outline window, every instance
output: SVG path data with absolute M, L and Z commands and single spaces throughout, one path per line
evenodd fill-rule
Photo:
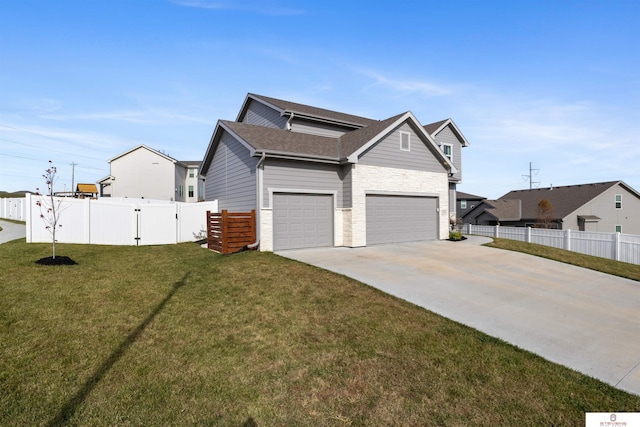
M 620 194 L 616 194 L 615 197 L 615 208 L 618 209 L 622 209 L 622 195 Z
M 189 185 L 188 188 L 188 197 L 193 198 L 194 196 L 194 187 L 193 185 Z
M 622 231 L 622 227 L 621 225 L 617 225 L 615 226 L 615 230 L 617 233 L 621 233 Z
M 410 133 L 400 131 L 400 149 L 403 151 L 410 151 Z
M 451 161 L 453 161 L 452 156 L 452 145 L 450 144 L 442 144 L 442 148 L 443 152 L 447 158 Z
M 192 178 L 195 176 L 195 169 L 190 168 L 189 171 L 189 177 Z
M 467 209 L 467 201 L 465 200 L 461 200 L 460 205 L 461 203 L 461 209 Z
M 179 197 L 183 197 L 184 193 L 184 185 L 180 184 L 182 185 L 179 185 L 178 189 L 178 193 Z

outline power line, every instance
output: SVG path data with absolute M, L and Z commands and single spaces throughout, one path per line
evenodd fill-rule
M 47 147 L 47 151 L 55 152 L 63 154 L 76 156 L 85 158 L 93 160 L 104 161 L 104 159 L 95 158 L 95 157 L 86 156 L 75 153 L 71 153 L 59 150 L 51 149 Z M 4 138 L 0 138 L 0 140 L 7 142 L 9 142 L 15 144 L 34 148 L 38 149 L 42 149 L 42 147 L 17 141 Z

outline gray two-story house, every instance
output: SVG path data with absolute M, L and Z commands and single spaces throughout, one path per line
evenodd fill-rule
M 205 200 L 218 200 L 220 210 L 239 211 L 256 210 L 258 238 L 261 250 L 277 250 L 324 246 L 342 246 L 355 247 L 376 244 L 447 238 L 450 218 L 455 208 L 455 187 L 461 179 L 461 149 L 469 144 L 450 118 L 424 127 L 410 111 L 382 120 L 377 120 L 253 94 L 248 94 L 235 121 L 218 120 L 203 159 L 200 173 L 206 178 Z

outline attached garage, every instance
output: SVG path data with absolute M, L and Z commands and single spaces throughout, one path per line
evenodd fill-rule
M 430 197 L 397 196 L 387 195 L 366 195 L 366 241 L 368 245 L 417 241 L 438 239 L 438 231 L 437 197 Z
M 306 194 L 284 193 L 273 193 L 274 250 L 292 249 L 333 246 L 333 196 L 326 194 Z

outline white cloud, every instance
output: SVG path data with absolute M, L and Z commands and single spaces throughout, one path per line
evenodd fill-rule
M 377 71 L 369 69 L 361 69 L 356 71 L 366 76 L 373 81 L 370 85 L 376 87 L 382 87 L 392 91 L 403 93 L 414 93 L 429 97 L 450 95 L 455 92 L 455 87 L 436 83 L 427 80 L 407 79 L 391 78 Z
M 298 15 L 306 13 L 301 9 L 282 6 L 275 2 L 266 1 L 224 1 L 216 0 L 212 1 L 202 0 L 175 0 L 173 3 L 180 6 L 204 9 L 219 10 L 234 10 L 258 13 L 265 15 L 277 16 Z
M 150 108 L 139 110 L 124 110 L 84 113 L 50 114 L 44 114 L 39 117 L 45 119 L 58 121 L 81 120 L 91 120 L 100 121 L 105 120 L 120 121 L 138 124 L 164 124 L 168 121 L 191 122 L 208 124 L 212 120 L 183 114 L 163 108 Z

